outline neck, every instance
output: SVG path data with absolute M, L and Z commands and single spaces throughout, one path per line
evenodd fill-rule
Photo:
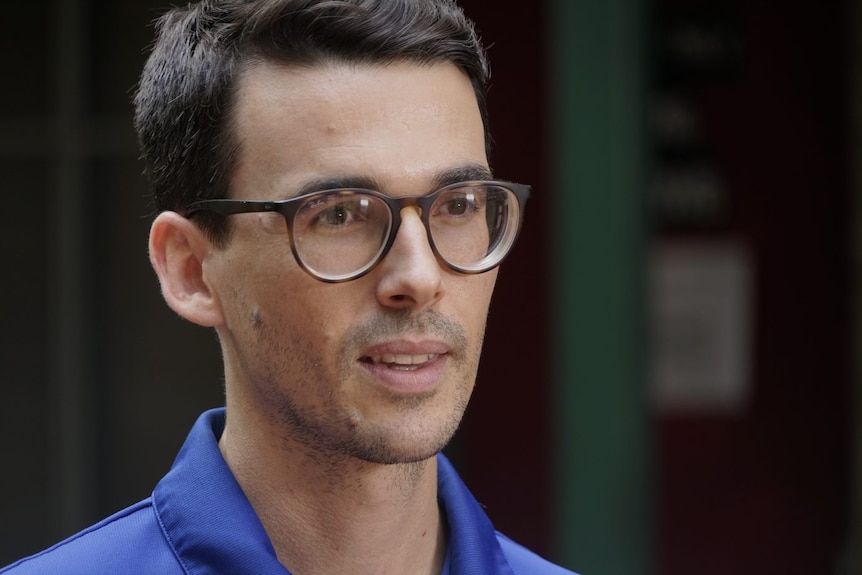
M 440 574 L 445 554 L 445 532 L 437 501 L 437 467 L 435 458 L 413 463 L 389 465 L 374 464 L 343 455 L 325 455 L 307 450 L 286 440 L 270 441 L 264 438 L 280 437 L 261 422 L 237 421 L 235 412 L 230 415 L 219 445 L 224 457 L 266 529 L 280 561 L 295 575 L 384 574 Z

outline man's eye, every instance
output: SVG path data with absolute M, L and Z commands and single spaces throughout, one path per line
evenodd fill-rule
M 297 215 L 295 224 L 300 228 L 343 228 L 360 223 L 366 218 L 369 205 L 368 199 L 362 198 L 348 198 L 331 196 L 313 199 L 304 205 Z
M 350 206 L 344 204 L 340 204 L 331 207 L 323 211 L 318 217 L 319 222 L 331 226 L 343 226 L 350 223 L 356 219 L 356 214 Z
M 445 207 L 445 211 L 450 215 L 463 215 L 470 209 L 471 203 L 464 197 L 459 198 L 454 198 L 447 201 Z
M 472 216 L 481 210 L 479 199 L 476 195 L 469 193 L 458 195 L 454 195 L 444 199 L 438 206 L 434 213 L 438 216 L 460 218 Z

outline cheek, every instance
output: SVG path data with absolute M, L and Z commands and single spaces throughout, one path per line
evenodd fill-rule
M 457 303 L 457 307 L 454 311 L 458 320 L 471 336 L 477 347 L 481 346 L 487 319 L 488 311 L 497 275 L 496 269 L 484 274 L 461 276 L 459 281 L 450 288 L 449 300 Z
M 269 255 L 273 252 L 266 246 L 254 253 L 230 248 L 217 259 L 210 269 L 211 287 L 217 293 L 227 328 L 234 332 L 251 328 L 256 330 L 266 324 L 270 329 L 274 326 L 291 323 L 289 316 L 294 307 L 289 286 L 294 285 L 297 279 L 288 262 L 278 255 Z
M 340 344 L 344 335 L 357 320 L 357 314 L 363 307 L 360 297 L 359 286 L 351 283 L 341 284 L 329 284 L 316 280 L 300 269 L 296 268 L 290 272 L 265 280 L 271 286 L 259 293 L 261 310 L 264 320 L 270 323 L 275 323 L 279 331 L 292 333 L 296 337 L 302 338 L 312 341 L 322 349 L 329 349 Z
M 498 270 L 496 269 L 482 274 L 463 276 L 465 284 L 462 289 L 461 300 L 466 307 L 467 312 L 478 317 L 484 322 L 495 286 Z

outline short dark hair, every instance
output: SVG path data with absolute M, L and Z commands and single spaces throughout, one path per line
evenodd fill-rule
M 234 169 L 239 143 L 231 127 L 239 73 L 257 62 L 308 65 L 324 62 L 373 63 L 416 62 L 420 64 L 452 62 L 468 76 L 473 86 L 485 130 L 486 151 L 490 148 L 486 94 L 489 70 L 485 52 L 471 22 L 453 0 L 207 0 L 170 11 L 157 21 L 155 44 L 144 68 L 134 100 L 136 128 L 147 173 L 152 181 L 155 209 L 182 211 L 195 200 L 229 197 L 229 182 Z M 227 243 L 228 229 L 223 217 L 202 212 L 194 218 L 218 245 Z

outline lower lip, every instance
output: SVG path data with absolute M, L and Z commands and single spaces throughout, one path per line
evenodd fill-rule
M 434 359 L 421 365 L 414 369 L 405 369 L 391 368 L 384 364 L 377 364 L 361 362 L 361 366 L 378 382 L 386 388 L 397 393 L 410 394 L 417 394 L 426 393 L 435 389 L 442 380 L 445 365 L 448 360 L 448 355 L 440 355 Z

